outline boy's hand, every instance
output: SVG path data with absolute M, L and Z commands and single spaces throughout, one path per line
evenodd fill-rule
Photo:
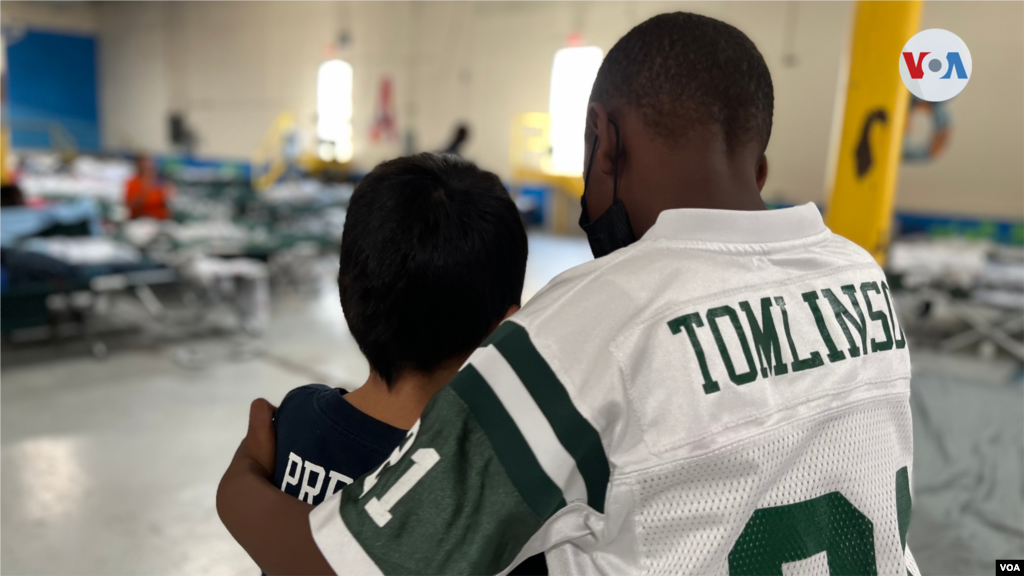
M 312 536 L 309 519 L 312 506 L 280 491 L 272 483 L 276 454 L 276 443 L 273 419 L 276 408 L 264 399 L 257 399 L 251 403 L 248 430 L 218 488 L 217 495 L 217 512 L 231 534 L 266 574 L 334 574 L 318 548 Z
M 264 477 L 272 479 L 275 467 L 276 455 L 276 438 L 273 417 L 277 408 L 264 399 L 258 398 L 251 403 L 250 408 L 248 431 L 239 448 L 235 458 L 245 457 L 262 468 Z

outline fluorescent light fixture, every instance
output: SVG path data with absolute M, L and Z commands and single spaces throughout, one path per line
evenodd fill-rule
M 353 107 L 353 70 L 350 64 L 342 60 L 334 59 L 325 62 L 319 67 L 317 89 L 317 134 L 322 141 L 333 143 L 333 158 L 340 162 L 351 161 L 353 154 L 353 129 L 352 125 Z
M 584 160 L 584 133 L 587 107 L 592 87 L 603 58 L 603 51 L 596 46 L 562 48 L 556 52 L 553 63 L 549 104 L 550 124 L 550 137 L 552 148 L 551 166 L 555 173 L 570 175 L 582 175 Z

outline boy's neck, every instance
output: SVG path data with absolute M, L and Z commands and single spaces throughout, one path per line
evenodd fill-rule
M 382 378 L 372 371 L 363 386 L 344 396 L 355 408 L 379 420 L 406 431 L 413 426 L 432 397 L 446 385 L 457 373 L 462 363 L 460 359 L 448 362 L 431 372 L 406 371 L 399 376 L 390 388 Z

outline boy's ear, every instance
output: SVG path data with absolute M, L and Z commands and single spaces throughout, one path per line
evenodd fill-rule
M 610 118 L 604 105 L 599 102 L 592 102 L 588 105 L 586 130 L 589 137 L 585 145 L 592 145 L 591 139 L 596 135 L 598 149 L 594 155 L 594 161 L 601 172 L 611 176 L 614 172 L 619 143 L 617 134 L 613 131 Z
M 765 154 L 762 154 L 756 168 L 755 178 L 759 191 L 762 191 L 766 181 L 768 173 L 768 160 Z

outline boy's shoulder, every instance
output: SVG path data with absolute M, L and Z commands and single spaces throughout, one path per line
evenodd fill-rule
M 282 400 L 275 416 L 277 448 L 274 482 L 282 491 L 312 504 L 318 504 L 337 490 L 381 464 L 406 435 L 406 431 L 395 428 L 360 411 L 345 399 L 346 390 L 319 384 L 309 384 L 292 389 Z
M 289 421 L 295 418 L 302 420 L 308 418 L 309 413 L 321 411 L 317 408 L 329 403 L 328 399 L 333 395 L 341 397 L 348 392 L 340 388 L 333 388 L 324 384 L 314 383 L 297 387 L 288 392 L 281 401 L 275 414 L 275 421 L 278 425 L 283 421 Z
M 293 389 L 287 393 L 280 403 L 279 410 L 297 402 L 305 402 L 310 401 L 323 394 L 329 394 L 339 390 L 341 395 L 348 392 L 341 388 L 335 388 L 319 383 L 311 383 Z
M 363 412 L 347 401 L 347 389 L 317 383 L 304 385 L 291 390 L 281 402 L 275 415 L 275 425 L 279 442 L 293 442 L 321 452 L 338 453 L 354 450 L 363 451 L 386 457 L 405 436 L 407 431 L 394 427 Z

